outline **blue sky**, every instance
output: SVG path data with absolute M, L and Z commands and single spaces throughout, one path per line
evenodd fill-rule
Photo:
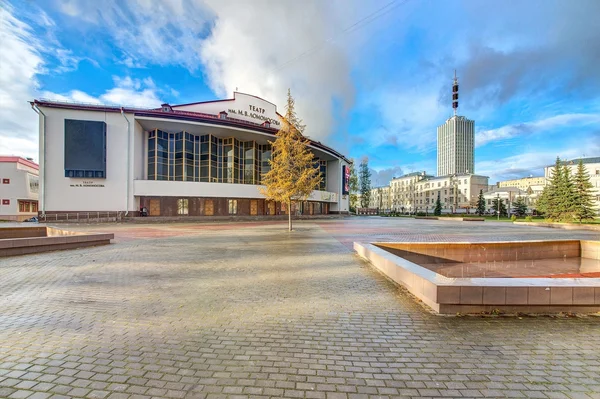
M 461 85 L 459 113 L 476 121 L 476 173 L 491 176 L 491 181 L 540 174 L 543 166 L 552 163 L 555 157 L 600 156 L 600 23 L 600 2 L 594 0 L 562 1 L 500 1 L 381 0 L 366 2 L 355 0 L 307 0 L 302 2 L 225 0 L 72 0 L 52 1 L 9 0 L 0 4 L 0 153 L 37 157 L 37 121 L 26 101 L 35 98 L 51 98 L 69 101 L 154 106 L 166 101 L 172 104 L 231 97 L 235 87 L 283 106 L 288 86 L 296 98 L 299 114 L 307 125 L 307 134 L 354 158 L 368 157 L 374 171 L 373 184 L 386 184 L 390 177 L 421 170 L 436 174 L 436 127 L 451 115 L 450 94 L 453 73 L 456 68 Z

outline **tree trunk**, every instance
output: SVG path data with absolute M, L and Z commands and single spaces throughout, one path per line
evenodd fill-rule
M 292 201 L 288 202 L 288 208 L 289 226 L 289 231 L 292 231 L 292 223 L 291 206 L 291 202 Z

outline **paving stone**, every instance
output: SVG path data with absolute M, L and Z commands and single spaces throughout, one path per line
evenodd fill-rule
M 434 316 L 409 294 L 393 284 L 352 253 L 352 241 L 471 241 L 562 238 L 598 239 L 594 232 L 564 231 L 498 223 L 468 224 L 393 218 L 369 217 L 297 222 L 294 233 L 285 232 L 285 223 L 275 222 L 205 224 L 106 225 L 74 226 L 73 229 L 116 232 L 114 245 L 0 259 L 0 398 L 29 394 L 32 399 L 75 396 L 100 399 L 279 397 L 363 399 L 373 397 L 496 397 L 560 399 L 600 398 L 600 340 L 597 317 L 450 318 Z

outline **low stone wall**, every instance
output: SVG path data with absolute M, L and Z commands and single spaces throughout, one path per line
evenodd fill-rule
M 49 227 L 37 227 L 16 227 L 4 228 L 0 227 L 0 257 L 20 255 L 75 248 L 110 244 L 110 240 L 114 238 L 114 234 L 98 234 L 67 231 Z
M 563 312 L 582 313 L 594 313 L 600 311 L 600 279 L 596 278 L 448 278 L 401 257 L 395 255 L 373 244 L 354 242 L 354 248 L 358 255 L 367 260 L 382 273 L 398 284 L 403 286 L 437 313 L 444 314 L 492 312 L 499 311 L 505 313 L 538 313 L 547 314 Z M 579 244 L 581 254 L 592 259 L 600 259 L 600 242 L 592 241 L 583 241 Z M 435 243 L 439 245 L 453 245 L 446 243 Z M 391 243 L 375 243 L 379 246 Z
M 182 216 L 168 217 L 170 216 L 143 217 L 125 218 L 123 222 L 134 223 L 204 223 L 227 222 L 278 221 L 288 221 L 288 215 L 270 215 L 268 216 Z M 292 223 L 299 220 L 315 220 L 338 219 L 349 217 L 352 217 L 347 214 L 330 214 L 326 215 L 310 215 L 292 216 Z
M 484 251 L 481 243 L 445 243 L 441 244 L 421 243 L 374 243 L 374 245 L 403 258 L 408 259 L 413 256 L 423 255 L 442 259 L 446 261 L 461 263 L 470 262 L 495 262 L 537 259 L 564 258 L 577 257 L 581 256 L 580 240 L 559 240 L 555 241 L 502 242 L 485 243 Z
M 581 224 L 571 223 L 560 223 L 538 222 L 514 222 L 515 224 L 522 225 L 541 227 L 551 228 L 555 228 L 569 230 L 583 230 L 596 231 L 600 231 L 600 225 Z
M 0 240 L 5 239 L 27 238 L 34 237 L 45 237 L 47 234 L 46 227 L 40 226 L 14 227 L 4 227 L 0 226 Z
M 416 216 L 415 219 L 437 220 L 444 221 L 485 221 L 485 219 L 484 218 L 476 217 L 446 217 L 440 216 L 442 217 L 432 216 Z
M 580 242 L 581 258 L 587 258 L 591 259 L 600 260 L 600 241 L 581 240 Z

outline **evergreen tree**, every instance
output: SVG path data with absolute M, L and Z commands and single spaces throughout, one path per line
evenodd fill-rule
M 358 204 L 358 196 L 359 188 L 358 177 L 356 173 L 356 170 L 354 166 L 354 159 L 352 162 L 349 167 L 350 167 L 349 189 L 350 203 L 350 209 L 353 213 L 355 211 Z
M 546 219 L 551 220 L 555 220 L 560 219 L 561 213 L 559 207 L 561 186 L 563 185 L 562 165 L 559 157 L 557 157 L 554 168 L 552 169 L 549 184 L 545 187 L 538 203 L 538 207 L 545 215 Z
M 584 220 L 593 219 L 595 216 L 595 212 L 593 206 L 593 199 L 592 190 L 593 186 L 590 181 L 590 177 L 585 168 L 582 159 L 580 159 L 578 165 L 576 173 L 573 180 L 576 200 L 575 203 L 575 219 L 581 223 Z
M 523 197 L 519 196 L 513 204 L 514 210 L 516 215 L 519 216 L 524 216 L 527 212 L 527 205 L 525 200 Z
M 537 199 L 535 204 L 536 208 L 537 214 L 542 215 L 547 215 L 549 207 L 549 198 L 550 186 L 545 186 L 541 194 L 540 195 Z
M 434 215 L 437 216 L 441 216 L 442 210 L 442 206 L 440 197 L 440 193 L 438 190 L 438 195 L 436 201 L 434 211 Z
M 483 195 L 483 191 L 481 188 L 477 201 L 477 214 L 481 216 L 485 213 L 485 200 Z
M 500 211 L 500 216 L 508 216 L 506 206 L 503 200 L 504 199 L 494 198 L 492 202 L 492 205 L 494 212 Z
M 315 188 L 320 184 L 322 177 L 313 162 L 314 155 L 308 149 L 309 142 L 302 134 L 305 127 L 294 111 L 295 102 L 289 89 L 285 115 L 282 119 L 282 128 L 277 132 L 275 141 L 271 142 L 272 148 L 272 156 L 269 162 L 271 169 L 263 175 L 263 184 L 267 187 L 259 189 L 268 199 L 278 201 L 287 205 L 289 231 L 292 231 L 292 203 L 306 200 Z
M 360 200 L 362 208 L 368 208 L 369 206 L 371 194 L 371 180 L 370 182 L 371 173 L 368 166 L 368 158 L 365 157 L 361 162 L 359 169 L 359 187 L 361 199 Z
M 557 188 L 555 198 L 555 211 L 554 219 L 558 221 L 565 221 L 567 222 L 575 220 L 576 200 L 576 194 L 574 185 L 571 177 L 570 170 L 567 165 L 562 165 L 561 179 Z

